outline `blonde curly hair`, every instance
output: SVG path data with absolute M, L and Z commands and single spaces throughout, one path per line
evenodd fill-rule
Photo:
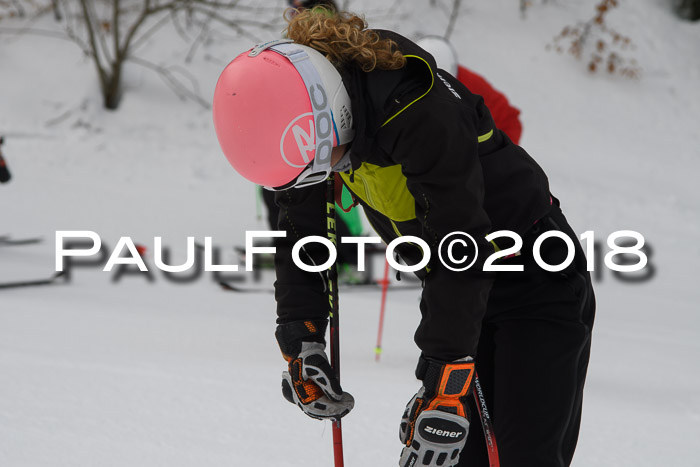
M 332 63 L 338 67 L 355 64 L 368 73 L 376 68 L 384 70 L 393 70 L 405 67 L 406 59 L 398 49 L 396 43 L 389 39 L 381 39 L 378 33 L 368 28 L 365 19 L 353 14 L 342 12 L 336 13 L 322 7 L 317 7 L 312 9 L 300 11 L 293 15 L 286 15 L 288 23 L 286 35 L 297 43 L 311 47 L 323 54 Z

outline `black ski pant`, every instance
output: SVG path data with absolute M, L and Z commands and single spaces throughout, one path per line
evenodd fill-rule
M 570 465 L 577 442 L 581 418 L 583 390 L 589 357 L 595 302 L 590 276 L 586 270 L 586 261 L 577 236 L 569 226 L 555 199 L 550 214 L 538 222 L 523 238 L 522 256 L 506 260 L 502 264 L 524 264 L 525 272 L 499 272 L 492 288 L 480 337 L 476 362 L 477 371 L 493 423 L 502 467 L 561 467 Z M 560 230 L 570 237 L 577 249 L 574 263 L 562 272 L 546 272 L 536 264 L 532 254 L 533 243 L 538 236 L 549 230 Z M 458 465 L 462 467 L 489 467 L 484 436 L 476 407 L 471 399 L 471 424 L 467 443 Z M 548 264 L 560 264 L 566 256 L 567 250 L 563 240 L 552 238 L 542 243 L 541 256 Z

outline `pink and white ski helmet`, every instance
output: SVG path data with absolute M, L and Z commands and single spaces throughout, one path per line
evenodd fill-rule
M 305 186 L 325 180 L 331 170 L 331 152 L 333 147 L 350 142 L 354 135 L 349 95 L 337 70 L 322 54 L 312 48 L 284 39 L 259 45 L 235 58 L 223 71 L 215 88 L 213 104 L 213 120 L 219 143 L 229 162 L 246 179 L 270 189 L 282 189 Z

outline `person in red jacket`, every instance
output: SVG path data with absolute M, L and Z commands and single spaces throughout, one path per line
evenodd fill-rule
M 522 133 L 522 125 L 519 119 L 520 110 L 510 104 L 506 96 L 495 88 L 482 76 L 458 64 L 457 54 L 453 46 L 441 36 L 425 36 L 415 43 L 431 54 L 435 59 L 439 67 L 453 75 L 473 93 L 483 97 L 486 105 L 490 111 L 497 128 L 503 131 L 515 144 L 519 144 Z

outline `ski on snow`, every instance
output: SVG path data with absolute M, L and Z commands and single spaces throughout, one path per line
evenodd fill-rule
M 26 245 L 40 243 L 43 239 L 40 237 L 34 237 L 15 239 L 8 235 L 0 235 L 0 246 L 9 246 Z
M 48 285 L 52 284 L 57 282 L 57 280 L 65 275 L 65 271 L 57 272 L 48 278 L 35 280 L 30 280 L 4 283 L 0 283 L 0 289 L 4 289 L 26 287 Z

